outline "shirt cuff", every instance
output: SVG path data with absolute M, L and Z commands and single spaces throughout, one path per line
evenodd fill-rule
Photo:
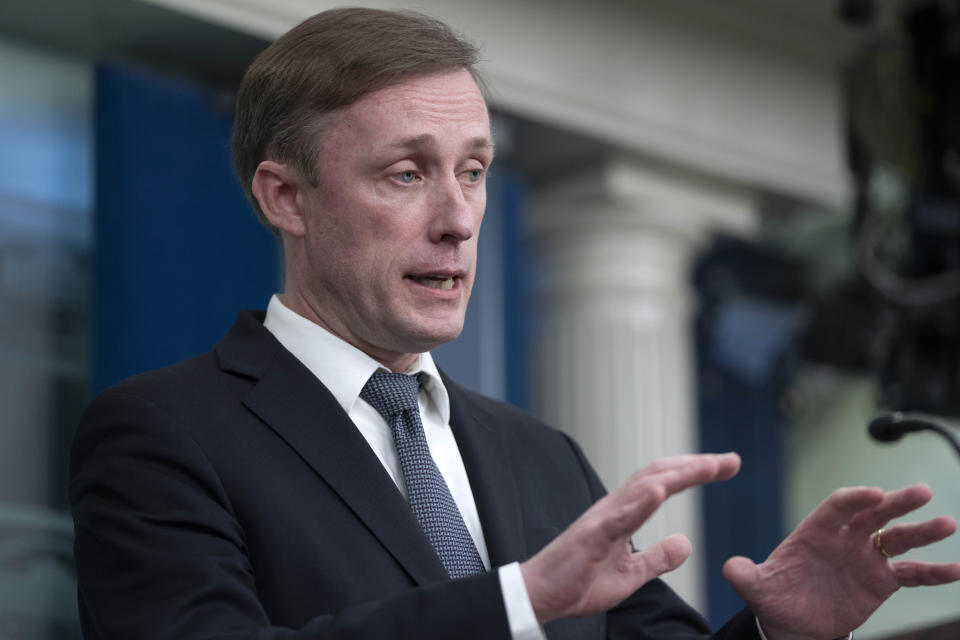
M 508 623 L 512 640 L 547 640 L 543 630 L 538 623 L 530 601 L 518 561 L 498 568 L 499 580 Z
M 755 620 L 757 629 L 761 640 L 768 640 L 764 633 L 761 625 L 760 624 L 759 620 L 755 615 Z M 852 632 L 846 636 L 842 637 L 836 640 L 853 640 L 853 636 Z

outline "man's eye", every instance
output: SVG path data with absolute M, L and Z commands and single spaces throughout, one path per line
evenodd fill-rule
M 409 170 L 408 171 L 404 171 L 398 174 L 399 180 L 403 183 L 407 184 L 412 183 L 416 180 L 416 172 Z
M 483 175 L 483 169 L 474 169 L 467 172 L 467 176 L 469 181 L 474 182 L 479 182 Z

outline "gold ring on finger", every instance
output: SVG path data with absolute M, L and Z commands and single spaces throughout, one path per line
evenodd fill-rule
M 878 551 L 883 557 L 888 559 L 893 557 L 884 547 L 882 543 L 882 535 L 885 529 L 881 528 L 874 533 L 873 539 L 874 545 Z

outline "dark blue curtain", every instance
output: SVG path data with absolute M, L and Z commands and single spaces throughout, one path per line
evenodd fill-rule
M 132 374 L 171 363 L 209 349 L 229 327 L 239 308 L 263 308 L 279 284 L 278 246 L 272 235 L 257 222 L 232 171 L 230 139 L 233 106 L 231 97 L 195 83 L 131 67 L 106 64 L 97 67 L 95 93 L 96 202 L 93 322 L 93 392 Z
M 697 267 L 694 280 L 702 304 L 697 322 L 698 400 L 701 446 L 704 451 L 738 451 L 743 462 L 739 475 L 731 480 L 704 488 L 704 518 L 706 537 L 708 616 L 713 627 L 719 627 L 745 605 L 722 575 L 722 565 L 729 557 L 740 554 L 760 563 L 783 538 L 782 504 L 785 433 L 789 425 L 788 391 L 799 361 L 799 344 L 807 316 L 799 270 L 781 257 L 745 243 L 721 238 L 705 255 Z

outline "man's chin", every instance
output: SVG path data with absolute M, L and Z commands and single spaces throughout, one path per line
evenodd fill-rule
M 405 334 L 403 351 L 410 353 L 421 353 L 430 351 L 439 346 L 455 339 L 459 336 L 463 328 L 463 319 L 457 322 L 421 324 L 414 327 L 409 327 Z

